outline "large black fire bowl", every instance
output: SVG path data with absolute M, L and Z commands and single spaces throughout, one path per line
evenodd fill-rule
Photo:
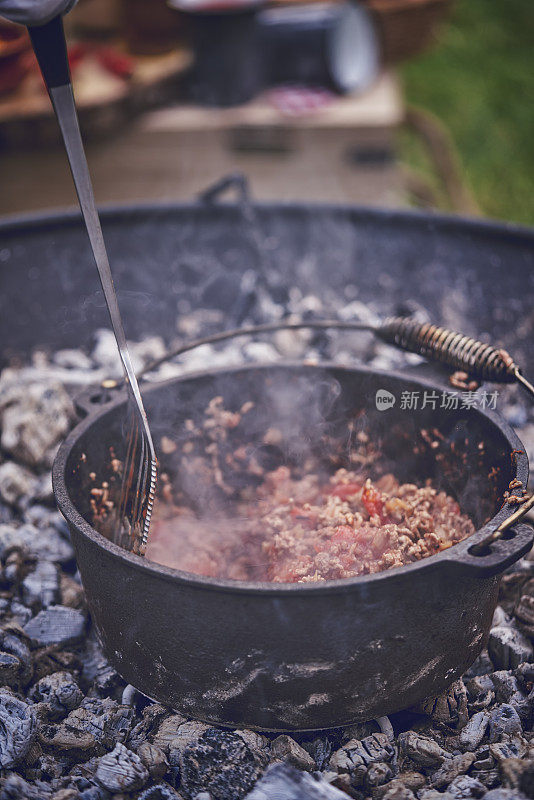
M 497 416 L 474 409 L 403 411 L 398 404 L 386 411 L 376 410 L 376 389 L 384 389 L 399 397 L 402 391 L 443 390 L 440 386 L 367 369 L 286 364 L 278 366 L 257 366 L 195 375 L 152 386 L 144 397 L 156 440 L 165 432 L 178 430 L 188 416 L 205 408 L 209 398 L 222 394 L 228 409 L 250 397 L 273 418 L 273 387 L 284 387 L 294 402 L 277 403 L 277 420 L 292 427 L 293 438 L 312 436 L 317 424 L 334 426 L 361 408 L 360 424 L 379 443 L 402 481 L 428 478 L 455 496 L 479 529 L 468 539 L 436 555 L 401 568 L 347 580 L 301 584 L 242 583 L 202 577 L 160 566 L 123 550 L 103 537 L 84 518 L 88 499 L 77 478 L 81 453 L 96 470 L 107 457 L 109 445 L 119 446 L 125 398 L 119 398 L 83 420 L 60 449 L 53 471 L 56 499 L 69 524 L 88 603 L 108 659 L 120 674 L 145 694 L 187 714 L 219 724 L 271 730 L 320 729 L 377 717 L 409 706 L 443 689 L 464 672 L 484 646 L 495 607 L 500 574 L 532 546 L 533 530 L 519 523 L 480 557 L 472 549 L 514 511 L 502 502 L 502 493 L 515 476 L 526 486 L 528 465 L 524 449 L 512 429 Z M 444 438 L 444 459 L 438 460 L 435 449 L 424 450 L 421 428 L 437 428 Z M 243 432 L 248 441 L 261 441 L 262 426 Z M 495 482 L 488 477 L 492 467 L 499 469 Z M 321 385 L 320 402 L 314 391 Z

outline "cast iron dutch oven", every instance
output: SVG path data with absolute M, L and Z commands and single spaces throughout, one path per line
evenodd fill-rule
M 218 724 L 269 730 L 304 730 L 346 725 L 401 710 L 444 689 L 467 669 L 486 642 L 497 598 L 500 574 L 532 546 L 533 530 L 517 521 L 498 541 L 480 551 L 476 546 L 516 511 L 501 499 L 511 480 L 516 477 L 526 486 L 529 466 L 523 446 L 508 425 L 495 413 L 473 408 L 403 410 L 399 402 L 384 412 L 376 409 L 376 390 L 389 391 L 398 399 L 403 391 L 441 391 L 444 387 L 402 375 L 372 369 L 284 362 L 199 373 L 151 386 L 143 394 L 156 441 L 165 432 L 178 430 L 194 409 L 203 410 L 212 396 L 223 395 L 227 407 L 251 398 L 290 430 L 293 445 L 321 425 L 337 425 L 353 414 L 380 445 L 391 468 L 403 481 L 428 479 L 457 497 L 463 511 L 471 515 L 477 530 L 470 538 L 433 556 L 401 568 L 345 580 L 298 584 L 247 583 L 203 577 L 161 566 L 123 550 L 96 531 L 88 521 L 88 500 L 78 485 L 80 457 L 85 453 L 88 465 L 99 465 L 108 457 L 109 445 L 119 447 L 125 400 L 122 396 L 94 410 L 74 429 L 58 453 L 53 472 L 56 501 L 69 524 L 89 607 L 104 650 L 113 667 L 141 692 L 188 715 Z M 437 430 L 445 444 L 441 460 L 432 448 L 425 449 L 421 430 Z M 279 387 L 297 386 L 298 416 L 287 402 L 277 402 Z M 264 428 L 259 423 L 242 433 L 250 441 L 260 441 Z M 323 386 L 317 401 L 314 387 Z

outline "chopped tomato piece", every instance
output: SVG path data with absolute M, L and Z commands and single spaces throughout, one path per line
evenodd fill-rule
M 341 525 L 336 528 L 332 537 L 332 541 L 340 543 L 347 543 L 355 539 L 355 532 L 350 526 Z
M 370 516 L 378 516 L 382 524 L 388 520 L 387 514 L 384 513 L 384 503 L 379 492 L 371 486 L 367 486 L 363 488 L 362 497 L 362 501 L 366 509 Z
M 361 484 L 354 482 L 348 483 L 339 483 L 334 486 L 329 488 L 327 492 L 330 495 L 338 497 L 343 500 L 345 500 L 350 497 L 357 493 L 361 490 Z

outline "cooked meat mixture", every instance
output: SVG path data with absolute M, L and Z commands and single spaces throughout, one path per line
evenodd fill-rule
M 155 516 L 146 555 L 149 559 L 165 565 L 207 576 L 244 580 L 263 580 L 275 582 L 307 582 L 346 578 L 380 571 L 409 563 L 436 553 L 460 541 L 474 532 L 473 522 L 461 512 L 457 502 L 445 493 L 436 491 L 431 485 L 400 484 L 393 475 L 387 474 L 375 481 L 362 479 L 361 473 L 340 469 L 327 481 L 314 474 L 296 479 L 288 467 L 283 466 L 265 474 L 263 481 L 245 500 L 238 500 L 232 507 L 232 513 L 199 519 L 190 509 L 173 507 L 171 518 L 165 518 L 169 512 L 161 502 Z

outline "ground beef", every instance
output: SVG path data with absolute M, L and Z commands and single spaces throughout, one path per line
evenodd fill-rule
M 473 522 L 463 514 L 454 499 L 429 485 L 400 484 L 392 474 L 386 474 L 374 482 L 355 472 L 340 468 L 328 480 L 315 473 L 296 478 L 288 467 L 283 466 L 265 474 L 261 483 L 243 499 L 234 503 L 230 512 L 205 518 L 189 509 L 173 507 L 172 514 L 161 503 L 155 515 L 146 556 L 156 562 L 202 575 L 242 580 L 263 580 L 275 582 L 310 582 L 352 577 L 377 572 L 409 563 L 446 549 L 474 532 Z

